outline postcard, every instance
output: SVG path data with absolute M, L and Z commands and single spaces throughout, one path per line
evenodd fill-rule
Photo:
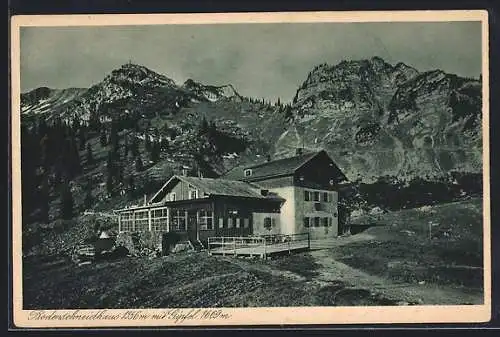
M 491 316 L 488 15 L 484 10 L 465 11 L 307 12 L 179 14 L 14 16 L 11 22 L 11 97 L 13 318 L 16 326 L 40 328 L 108 327 L 257 326 L 266 325 L 488 322 Z

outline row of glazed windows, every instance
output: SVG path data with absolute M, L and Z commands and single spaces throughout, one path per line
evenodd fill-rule
M 305 201 L 324 202 L 333 202 L 333 194 L 328 192 L 324 192 L 314 191 L 305 190 L 304 193 L 304 199 Z
M 188 214 L 186 210 L 178 209 L 172 211 L 172 216 L 171 231 L 186 231 L 187 224 L 188 220 Z M 199 230 L 209 230 L 213 229 L 213 211 L 205 210 L 198 210 L 197 213 L 197 222 Z
M 167 209 L 151 210 L 151 219 L 152 231 L 163 231 L 167 230 L 169 221 L 170 220 L 170 231 L 186 231 L 188 220 L 188 214 L 186 210 L 178 209 L 170 211 L 170 219 Z M 148 211 L 135 211 L 135 216 L 133 212 L 124 212 L 120 214 L 120 229 L 122 232 L 149 231 L 149 226 Z M 214 220 L 213 211 L 205 210 L 199 210 L 197 214 L 197 222 L 199 230 L 210 230 L 214 229 Z M 249 228 L 250 223 L 248 218 L 230 218 L 225 220 L 219 217 L 218 228 Z
M 249 228 L 249 219 L 247 218 L 242 218 L 244 219 L 238 218 L 231 218 L 231 217 L 226 219 L 226 221 L 225 222 L 223 218 L 219 218 L 218 223 L 218 228 L 222 229 L 223 228 Z
M 147 210 L 144 211 L 126 212 L 120 213 L 120 231 L 123 232 L 149 231 L 149 215 Z M 168 211 L 165 207 L 164 209 L 156 209 L 151 211 L 151 226 L 152 231 L 165 231 L 168 229 L 169 219 L 169 215 Z M 172 230 L 182 231 L 185 230 L 185 214 L 181 215 L 172 210 L 172 215 L 170 218 L 172 225 Z
M 318 227 L 322 226 L 324 227 L 328 227 L 332 226 L 333 222 L 333 218 L 331 217 L 304 217 L 304 227 L 308 228 L 311 227 Z

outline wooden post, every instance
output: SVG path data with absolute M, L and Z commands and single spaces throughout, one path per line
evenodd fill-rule
M 264 259 L 268 260 L 267 259 L 267 243 L 265 238 L 263 239 L 264 245 Z
M 118 232 L 121 233 L 121 213 L 118 213 Z
M 290 255 L 291 254 L 290 243 L 291 240 L 287 240 L 288 248 L 288 254 Z
M 234 256 L 238 255 L 236 253 L 236 238 L 233 238 L 233 242 Z
M 427 223 L 429 224 L 429 240 L 432 240 L 432 222 Z
M 225 249 L 224 236 L 222 236 L 222 255 L 225 256 Z
M 167 226 L 166 231 L 169 232 L 170 230 L 170 207 L 167 207 Z
M 150 233 L 152 230 L 152 222 L 151 209 L 148 209 L 148 226 Z

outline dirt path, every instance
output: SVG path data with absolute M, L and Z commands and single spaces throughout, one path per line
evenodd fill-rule
M 282 277 L 295 281 L 306 281 L 306 278 L 290 271 L 282 270 L 275 269 L 271 266 L 263 264 L 256 264 L 251 261 L 252 260 L 248 261 L 241 259 L 229 257 L 220 258 L 235 265 L 236 265 L 243 270 L 247 272 L 257 271 L 264 272 L 268 273 L 273 276 Z
M 332 250 L 336 247 L 356 241 L 368 240 L 372 238 L 369 234 L 351 237 L 333 244 L 323 244 L 319 241 L 312 243 L 313 250 L 309 253 L 320 267 L 314 271 L 318 274 L 308 278 L 294 272 L 276 268 L 267 264 L 256 263 L 251 260 L 228 258 L 222 258 L 248 272 L 256 271 L 265 272 L 278 277 L 283 277 L 295 281 L 315 285 L 319 288 L 340 283 L 344 284 L 346 288 L 351 289 L 367 290 L 374 295 L 401 304 L 449 305 L 470 304 L 482 304 L 482 296 L 480 292 L 462 288 L 441 285 L 398 283 L 386 278 L 369 274 L 363 271 L 349 266 L 335 259 Z
M 330 250 L 326 249 L 319 249 L 310 253 L 321 267 L 318 271 L 319 275 L 313 278 L 314 281 L 324 285 L 337 281 L 341 281 L 350 286 L 369 290 L 386 298 L 400 302 L 404 302 L 418 304 L 450 304 L 448 305 L 469 303 L 470 304 L 479 304 L 483 301 L 480 294 L 457 288 L 424 284 L 395 283 L 388 279 L 368 274 L 360 270 L 351 267 L 334 259 Z

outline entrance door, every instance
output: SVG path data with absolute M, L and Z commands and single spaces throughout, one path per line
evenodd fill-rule
M 197 228 L 197 212 L 195 211 L 188 211 L 188 215 L 187 232 L 189 240 L 193 242 L 197 240 L 198 239 Z

